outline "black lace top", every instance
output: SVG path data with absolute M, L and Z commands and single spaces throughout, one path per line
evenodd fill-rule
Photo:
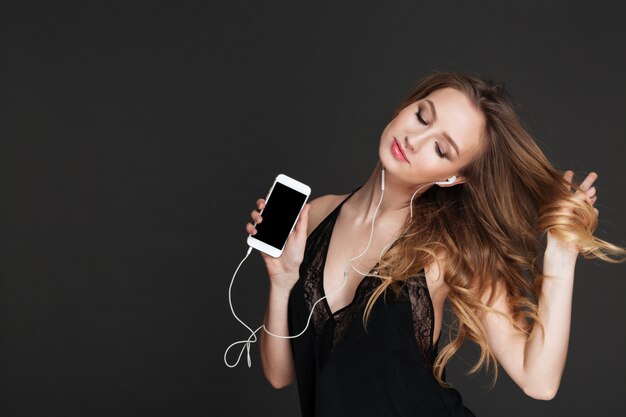
M 323 416 L 333 417 L 344 416 L 475 416 L 463 405 L 461 396 L 457 390 L 440 387 L 432 373 L 431 367 L 439 346 L 433 346 L 434 312 L 424 273 L 407 279 L 399 296 L 390 291 L 386 297 L 379 297 L 373 307 L 366 332 L 362 320 L 366 303 L 379 282 L 378 278 L 366 275 L 358 286 L 352 302 L 332 314 L 326 299 L 316 304 L 308 329 L 301 337 L 290 339 L 294 357 L 302 417 Z M 312 307 L 324 294 L 322 276 L 331 235 L 342 205 L 358 190 L 360 185 L 330 213 L 307 238 L 303 262 L 300 267 L 300 278 L 292 290 L 289 301 L 289 330 L 292 335 L 300 333 L 305 326 Z

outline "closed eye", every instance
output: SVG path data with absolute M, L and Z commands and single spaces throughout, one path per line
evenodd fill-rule
M 436 152 L 440 158 L 444 159 L 447 158 L 446 154 L 442 152 L 437 142 L 435 140 L 435 148 Z
M 447 158 L 446 154 L 442 152 L 437 142 L 435 142 L 435 150 L 437 154 L 440 158 L 445 159 Z M 419 122 L 424 125 L 427 125 L 426 121 L 421 117 L 420 111 L 418 108 L 418 110 L 415 114 Z
M 421 116 L 419 109 L 415 114 L 420 123 L 425 125 L 427 124 Z

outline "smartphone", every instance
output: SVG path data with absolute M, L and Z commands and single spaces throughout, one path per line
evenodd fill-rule
M 248 245 L 273 257 L 277 258 L 281 256 L 287 240 L 293 230 L 301 212 L 311 192 L 311 187 L 284 174 L 278 174 L 265 200 L 265 206 L 260 213 L 264 219 L 259 225 L 253 224 L 258 232 L 254 235 L 249 235 L 247 239 Z

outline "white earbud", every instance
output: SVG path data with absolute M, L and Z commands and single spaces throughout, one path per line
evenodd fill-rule
M 451 184 L 455 182 L 457 178 L 456 176 L 453 176 L 448 179 L 444 181 L 440 181 L 434 183 L 436 184 L 441 185 L 447 185 Z

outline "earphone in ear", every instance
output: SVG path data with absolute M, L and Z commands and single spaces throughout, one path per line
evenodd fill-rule
M 439 181 L 435 182 L 435 184 L 442 185 L 447 185 L 451 184 L 455 182 L 457 178 L 456 176 L 453 176 L 444 181 Z

